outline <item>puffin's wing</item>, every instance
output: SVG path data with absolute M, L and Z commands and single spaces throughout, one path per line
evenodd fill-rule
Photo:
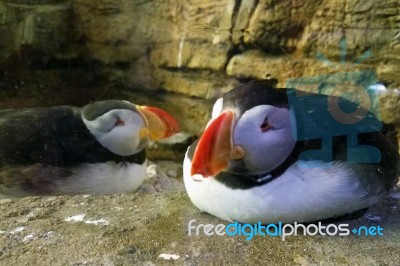
M 288 94 L 289 105 L 293 111 L 292 124 L 295 128 L 293 136 L 297 141 L 304 141 L 304 143 L 313 143 L 313 140 L 320 140 L 320 145 L 321 154 L 328 153 L 333 153 L 333 160 L 345 161 L 355 163 L 354 166 L 358 171 L 359 180 L 366 186 L 369 184 L 383 184 L 383 186 L 376 186 L 376 189 L 389 189 L 397 182 L 400 171 L 400 161 L 395 129 L 390 125 L 385 124 L 371 112 L 357 103 L 338 97 L 319 94 L 306 93 L 289 89 Z M 383 180 L 376 180 L 376 174 L 382 179 Z
M 0 147 L 0 166 L 11 165 L 28 165 L 36 163 L 48 164 L 49 165 L 60 166 L 64 163 L 65 155 L 64 141 L 68 138 L 77 134 L 84 128 L 80 118 L 79 108 L 74 108 L 63 106 L 57 107 L 11 110 L 4 110 L 0 111 L 0 136 L 1 140 Z
M 397 137 L 397 133 L 395 129 L 392 125 L 388 125 L 384 124 L 382 132 L 372 132 L 368 133 L 360 134 L 358 138 L 358 143 L 361 145 L 365 145 L 372 146 L 378 148 L 381 154 L 381 160 L 379 164 L 375 165 L 374 169 L 380 178 L 386 190 L 390 189 L 398 182 L 400 174 L 400 157 L 398 144 Z M 372 184 L 372 182 L 366 182 L 366 184 Z M 365 175 L 365 178 L 368 178 L 368 175 Z

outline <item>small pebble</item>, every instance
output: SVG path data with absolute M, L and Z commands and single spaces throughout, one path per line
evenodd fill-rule
M 177 176 L 177 172 L 175 170 L 169 169 L 167 172 L 167 174 L 169 177 L 176 178 Z
M 161 258 L 165 260 L 177 260 L 181 257 L 177 254 L 170 254 L 162 253 L 164 254 L 161 254 L 157 257 L 160 258 Z

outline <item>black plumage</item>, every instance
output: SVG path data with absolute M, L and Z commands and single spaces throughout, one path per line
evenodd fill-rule
M 112 109 L 123 109 L 130 110 L 136 112 L 137 112 L 136 106 L 126 101 L 112 100 L 108 100 L 106 101 L 102 101 L 94 102 L 90 104 L 85 106 L 82 110 L 82 116 L 86 119 L 90 121 L 91 121 L 109 111 Z
M 280 107 L 288 107 L 288 98 L 286 89 L 270 87 L 269 82 L 261 81 L 253 81 L 245 84 L 242 84 L 230 91 L 224 94 L 223 99 L 223 109 L 233 109 L 235 112 L 238 118 L 246 111 L 256 106 L 265 104 Z
M 0 166 L 13 165 L 30 165 L 36 163 L 60 167 L 69 167 L 81 163 L 95 163 L 111 161 L 122 162 L 143 163 L 145 159 L 145 151 L 129 156 L 120 156 L 111 152 L 98 143 L 92 134 L 91 134 L 82 121 L 81 114 L 81 108 L 73 107 L 61 106 L 57 107 L 11 110 L 6 110 L 0 111 Z

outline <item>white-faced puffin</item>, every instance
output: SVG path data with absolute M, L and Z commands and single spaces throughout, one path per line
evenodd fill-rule
M 139 106 L 126 101 L 116 100 L 107 100 L 90 103 L 82 108 L 66 106 L 60 106 L 43 108 L 0 110 L 0 194 L 19 197 L 33 195 L 89 194 L 99 194 L 127 192 L 136 190 L 141 184 L 145 178 L 147 165 L 145 148 L 150 140 L 160 140 L 178 132 L 178 123 L 171 115 L 164 111 L 155 107 Z
M 312 132 L 326 126 L 336 130 L 323 119 L 318 119 L 318 114 L 326 111 L 327 96 L 319 95 L 318 101 L 324 101 L 325 110 L 316 110 L 314 105 L 311 111 L 306 104 L 300 113 L 304 116 L 313 112 L 317 115 L 311 116 L 315 121 L 310 121 L 310 117 L 301 117 L 295 113 L 288 99 L 289 90 L 269 87 L 263 80 L 240 85 L 228 92 L 214 104 L 212 118 L 200 138 L 189 147 L 184 160 L 184 179 L 186 190 L 193 204 L 201 210 L 227 221 L 246 223 L 277 223 L 310 222 L 342 216 L 368 207 L 383 199 L 397 182 L 400 171 L 400 163 L 397 141 L 393 141 L 386 126 L 380 129 L 372 130 L 367 126 L 366 133 L 357 134 L 357 144 L 361 149 L 347 149 L 351 142 L 346 141 L 346 136 L 332 136 L 331 156 L 315 157 L 306 152 L 321 149 L 321 139 L 295 139 L 295 128 L 306 128 Z M 349 162 L 347 151 L 351 150 L 351 157 L 367 158 L 368 146 L 372 148 L 371 162 Z M 375 126 L 379 120 L 371 113 L 367 113 L 367 122 Z M 355 103 L 340 99 L 342 105 L 358 108 L 362 108 Z M 375 162 L 376 149 L 381 152 L 381 157 Z

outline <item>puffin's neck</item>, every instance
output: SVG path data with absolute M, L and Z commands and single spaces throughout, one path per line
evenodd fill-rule
M 303 146 L 302 142 L 297 142 L 293 150 L 287 158 L 277 167 L 271 171 L 259 174 L 253 174 L 243 165 L 241 170 L 237 171 L 223 171 L 214 178 L 218 181 L 233 189 L 250 189 L 250 188 L 264 185 L 274 180 L 279 177 L 292 165 L 297 161 L 302 147 Z

